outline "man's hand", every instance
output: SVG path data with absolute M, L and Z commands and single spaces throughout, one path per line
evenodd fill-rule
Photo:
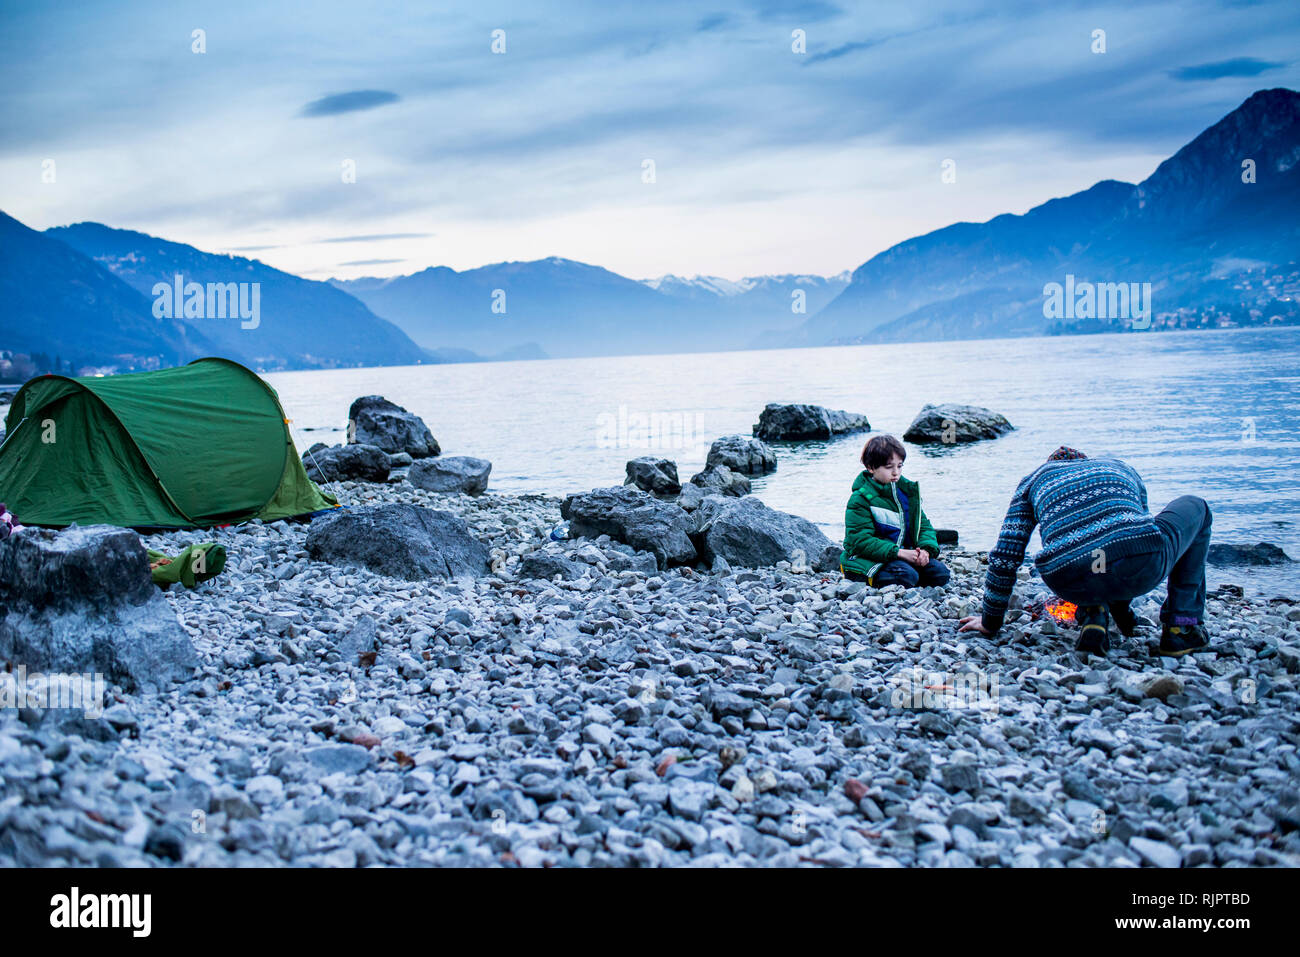
M 961 619 L 959 623 L 959 632 L 970 631 L 976 631 L 987 636 L 993 633 L 985 627 L 982 620 L 982 616 L 978 615 L 972 615 Z
M 918 568 L 921 564 L 918 550 L 912 549 L 898 549 L 896 557 Z
M 917 559 L 916 563 L 917 567 L 924 567 L 929 564 L 930 558 L 928 552 L 923 549 L 916 549 L 915 552 Z

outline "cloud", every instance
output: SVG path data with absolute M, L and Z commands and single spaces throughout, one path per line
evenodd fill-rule
M 436 233 L 387 233 L 383 234 L 357 235 L 337 237 L 316 240 L 317 243 L 345 243 L 381 241 L 400 239 L 425 238 L 434 236 Z
M 340 263 L 337 265 L 340 267 L 365 266 L 372 265 L 389 264 L 405 262 L 405 259 L 368 259 L 364 260 L 357 260 Z
M 1173 79 L 1186 82 L 1219 79 L 1227 77 L 1254 77 L 1270 70 L 1281 68 L 1286 63 L 1266 61 L 1251 57 L 1241 57 L 1232 59 L 1196 65 L 1168 72 Z
M 839 7 L 821 0 L 795 0 L 795 2 L 781 2 L 781 0 L 761 0 L 755 7 L 755 13 L 761 19 L 769 21 L 783 21 L 797 24 L 819 22 L 841 15 L 844 11 Z
M 388 91 L 374 90 L 359 90 L 338 94 L 328 95 L 305 105 L 299 115 L 306 117 L 327 116 L 372 109 L 382 105 L 398 101 L 400 97 L 396 94 Z
M 805 66 L 815 63 L 838 58 L 850 53 L 875 46 L 882 41 L 858 41 L 844 44 L 827 51 L 808 56 L 804 62 Z
M 699 21 L 695 29 L 699 32 L 706 32 L 718 29 L 725 26 L 731 22 L 730 16 L 725 13 L 715 13 L 704 16 Z
M 226 247 L 226 251 L 231 252 L 251 252 L 271 250 L 284 248 L 283 246 L 277 245 L 253 245 L 249 246 L 236 246 Z

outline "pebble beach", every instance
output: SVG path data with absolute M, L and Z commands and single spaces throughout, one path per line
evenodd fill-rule
M 24 708 L 0 710 L 0 866 L 1005 866 L 1293 866 L 1300 862 L 1300 687 L 1300 603 L 1214 592 L 1207 610 L 1211 650 L 1179 659 L 1160 658 L 1153 598 L 1134 603 L 1143 627 L 1103 659 L 1075 654 L 1073 626 L 1033 612 L 1047 592 L 1026 565 L 1007 625 L 993 638 L 956 631 L 956 619 L 979 610 L 985 556 L 972 550 L 944 549 L 953 578 L 944 588 L 875 590 L 833 574 L 790 567 L 648 569 L 628 547 L 603 538 L 551 541 L 562 500 L 544 495 L 434 493 L 399 482 L 336 482 L 331 489 L 349 506 L 405 502 L 459 515 L 493 556 L 488 576 L 412 582 L 309 560 L 306 523 L 280 522 L 142 537 L 146 547 L 174 553 L 195 542 L 218 541 L 228 549 L 226 570 L 191 591 L 175 585 L 165 593 L 201 660 L 194 677 L 165 691 L 139 693 L 109 684 L 103 717 L 69 720 Z M 562 553 L 581 573 L 550 579 L 521 574 L 521 563 L 540 549 Z

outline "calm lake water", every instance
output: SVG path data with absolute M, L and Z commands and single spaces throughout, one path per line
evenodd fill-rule
M 494 463 L 489 487 L 497 491 L 563 494 L 622 483 L 626 460 L 649 453 L 674 459 L 683 482 L 702 468 L 712 439 L 730 433 L 747 434 L 768 402 L 805 402 L 867 414 L 874 430 L 900 435 L 927 401 L 982 405 L 1006 415 L 1017 430 L 999 440 L 933 451 L 911 446 L 903 474 L 921 483 L 924 507 L 935 526 L 959 529 L 964 546 L 991 547 L 1015 484 L 1059 444 L 1124 459 L 1144 475 L 1153 512 L 1180 494 L 1199 494 L 1212 504 L 1217 542 L 1273 542 L 1300 559 L 1300 329 L 1133 334 L 358 369 L 279 373 L 265 376 L 282 397 L 300 452 L 315 441 L 342 442 L 348 407 L 355 396 L 378 393 L 422 416 L 447 454 L 477 455 Z M 828 442 L 777 446 L 779 470 L 753 482 L 754 491 L 768 506 L 805 516 L 835 540 L 842 539 L 844 510 L 865 435 L 852 435 Z M 1300 594 L 1300 562 L 1286 569 L 1231 569 L 1212 573 L 1212 581 L 1231 581 L 1268 596 Z

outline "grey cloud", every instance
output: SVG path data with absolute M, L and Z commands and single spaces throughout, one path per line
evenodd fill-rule
M 305 117 L 327 116 L 371 109 L 400 100 L 399 95 L 388 91 L 374 90 L 360 90 L 328 95 L 305 105 L 299 115 Z
M 1254 77 L 1271 70 L 1281 68 L 1286 63 L 1266 61 L 1251 57 L 1239 57 L 1232 59 L 1186 67 L 1180 69 L 1169 71 L 1169 75 L 1176 80 L 1187 82 L 1221 79 L 1227 77 Z

